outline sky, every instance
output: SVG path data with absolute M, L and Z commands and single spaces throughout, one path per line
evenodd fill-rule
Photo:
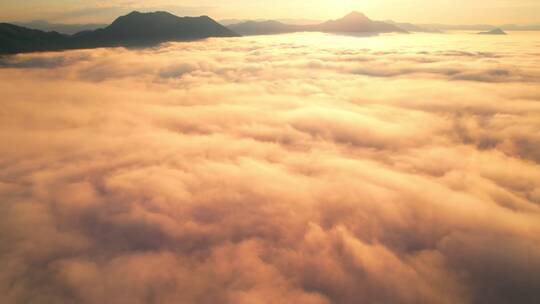
M 374 19 L 381 20 L 392 19 L 396 21 L 420 23 L 473 24 L 483 23 L 496 24 L 540 24 L 540 0 L 478 0 L 474 1 L 462 0 L 410 0 L 406 1 L 396 0 L 283 0 L 264 1 L 256 0 L 186 0 L 182 1 L 168 0 L 148 0 L 144 1 L 120 0 L 28 0 L 24 1 L 2 0 L 0 4 L 0 20 L 11 21 L 47 20 L 56 22 L 71 23 L 111 22 L 115 17 L 133 10 L 151 11 L 156 10 L 166 10 L 179 15 L 209 15 L 216 19 L 242 18 L 247 19 L 297 18 L 308 19 L 328 19 L 337 18 L 353 10 L 360 11 Z
M 354 304 L 358 303 L 447 304 L 540 304 L 540 78 L 538 33 L 519 33 L 503 36 L 413 34 L 354 37 L 315 33 L 216 39 L 174 43 L 143 49 L 107 48 L 18 55 L 0 58 L 0 143 L 0 303 L 114 303 Z

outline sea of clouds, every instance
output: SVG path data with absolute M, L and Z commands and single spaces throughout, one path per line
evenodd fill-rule
M 360 38 L 313 34 L 296 34 L 279 36 L 221 39 L 169 44 L 149 49 L 104 49 L 21 55 L 0 58 L 0 303 L 130 303 L 276 303 L 320 304 L 393 303 L 521 303 L 540 303 L 540 64 L 540 36 L 479 37 L 472 35 L 407 35 Z

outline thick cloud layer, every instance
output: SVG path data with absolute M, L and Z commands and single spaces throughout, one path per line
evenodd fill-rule
M 165 45 L 159 48 L 138 50 L 108 49 L 37 54 L 2 58 L 0 73 L 1 108 L 0 113 L 0 303 L 340 303 L 540 303 L 540 83 L 539 54 L 532 52 L 539 43 L 540 37 L 528 34 L 483 38 L 470 35 L 409 35 L 360 38 L 310 34 L 224 39 Z

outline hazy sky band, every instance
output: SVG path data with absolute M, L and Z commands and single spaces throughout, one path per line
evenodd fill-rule
M 240 0 L 235 1 L 217 0 L 186 0 L 182 1 L 164 0 L 145 0 L 141 1 L 121 0 L 102 1 L 98 0 L 35 0 L 21 1 L 5 0 L 0 3 L 0 21 L 23 21 L 43 19 L 51 21 L 71 23 L 92 22 L 109 22 L 119 15 L 134 10 L 166 10 L 181 15 L 209 15 L 217 19 L 234 18 L 304 18 L 321 19 L 336 18 L 352 10 L 362 11 L 373 18 L 382 20 L 389 19 L 419 23 L 446 23 L 450 24 L 479 23 L 506 24 L 510 23 L 525 24 L 533 24 L 540 23 L 540 1 L 534 0 L 479 0 L 475 1 L 417 0 L 402 1 L 394 0 L 366 0 L 362 1 L 346 0 L 337 1 L 323 0 L 278 0 L 272 1 Z

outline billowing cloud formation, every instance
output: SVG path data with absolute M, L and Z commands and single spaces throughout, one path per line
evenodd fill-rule
M 361 38 L 306 34 L 226 39 L 164 45 L 160 48 L 139 50 L 107 49 L 35 54 L 3 58 L 0 79 L 2 106 L 0 113 L 0 303 L 431 303 L 540 303 L 540 95 L 538 55 L 523 37 L 486 38 L 458 35 L 411 35 Z

